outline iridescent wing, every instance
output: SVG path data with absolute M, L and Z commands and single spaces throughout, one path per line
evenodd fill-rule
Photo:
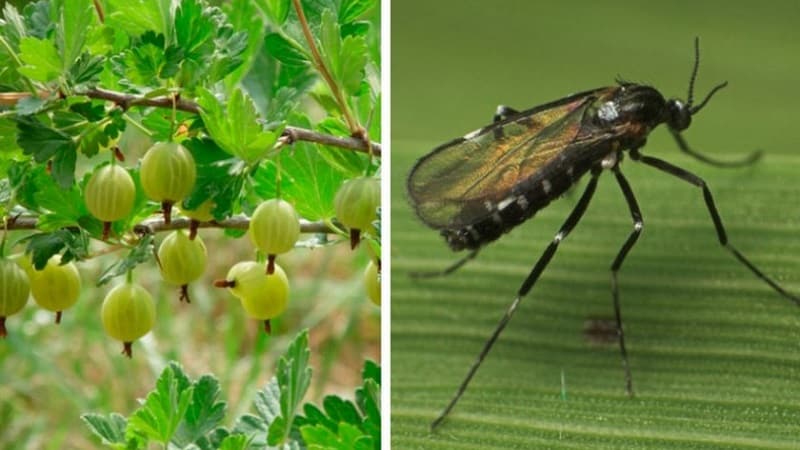
M 445 144 L 435 149 L 431 153 L 419 160 L 410 173 L 407 184 L 408 195 L 418 215 L 425 223 L 434 228 L 459 228 L 470 224 L 487 214 L 486 202 L 495 203 L 507 197 L 515 185 L 531 176 L 573 141 L 580 130 L 585 111 L 607 87 L 581 93 L 525 111 Z

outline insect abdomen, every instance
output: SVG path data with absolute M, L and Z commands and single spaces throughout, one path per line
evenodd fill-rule
M 537 172 L 531 177 L 517 184 L 508 197 L 494 204 L 487 203 L 487 215 L 474 223 L 458 229 L 445 229 L 440 232 L 452 250 L 476 249 L 493 241 L 533 216 L 537 212 L 562 195 L 584 174 L 588 171 L 597 160 L 596 152 L 588 152 L 581 155 L 570 155 L 570 151 L 565 151 L 561 156 Z

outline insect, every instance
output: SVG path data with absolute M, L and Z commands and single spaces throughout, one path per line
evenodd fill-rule
M 664 122 L 682 151 L 708 164 L 723 167 L 735 167 L 753 163 L 761 156 L 758 150 L 742 160 L 729 162 L 717 161 L 692 150 L 679 132 L 689 127 L 692 119 L 727 82 L 716 85 L 699 104 L 694 104 L 694 86 L 699 66 L 699 41 L 696 37 L 694 64 L 690 78 L 686 103 L 676 99 L 667 100 L 654 87 L 617 80 L 618 85 L 590 90 L 520 112 L 500 106 L 492 124 L 442 145 L 416 162 L 407 179 L 408 197 L 418 217 L 427 225 L 439 231 L 453 251 L 470 250 L 466 256 L 440 272 L 418 276 L 444 275 L 451 273 L 476 256 L 479 250 L 526 220 L 563 194 L 583 176 L 589 173 L 589 181 L 576 205 L 519 288 L 516 296 L 490 336 L 450 402 L 431 425 L 432 430 L 441 423 L 457 403 L 481 364 L 517 309 L 523 297 L 529 293 L 555 253 L 559 245 L 580 221 L 594 194 L 601 173 L 611 170 L 626 201 L 634 227 L 611 264 L 612 292 L 616 331 L 623 364 L 626 393 L 633 396 L 633 386 L 623 332 L 617 274 L 643 229 L 642 215 L 633 191 L 619 167 L 626 150 L 630 158 L 700 188 L 720 244 L 755 275 L 784 297 L 799 305 L 800 298 L 788 292 L 759 269 L 731 244 L 709 188 L 701 177 L 664 160 L 640 153 L 649 133 Z

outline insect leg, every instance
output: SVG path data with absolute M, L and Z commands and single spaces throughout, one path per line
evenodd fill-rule
M 738 261 L 744 265 L 755 275 L 783 296 L 800 306 L 800 298 L 788 292 L 773 280 L 766 275 L 752 263 L 728 241 L 727 235 L 711 193 L 704 180 L 694 174 L 660 159 L 642 155 L 637 150 L 631 150 L 631 157 L 635 160 L 640 161 L 701 188 L 707 208 L 710 214 L 716 230 L 720 244 L 730 251 Z
M 470 251 L 467 255 L 457 261 L 444 269 L 438 271 L 422 272 L 414 272 L 408 273 L 410 277 L 415 279 L 430 278 L 449 275 L 457 270 L 469 261 L 477 256 L 479 249 L 475 249 Z
M 763 153 L 761 150 L 755 150 L 744 158 L 736 161 L 722 161 L 711 158 L 700 153 L 690 148 L 688 144 L 681 134 L 677 130 L 670 129 L 671 134 L 676 141 L 681 151 L 691 156 L 700 161 L 715 167 L 728 168 L 741 167 L 753 164 L 759 160 Z
M 440 415 L 431 423 L 431 430 L 435 429 L 448 415 L 465 391 L 468 385 L 501 333 L 508 323 L 518 307 L 522 299 L 531 289 L 555 253 L 559 244 L 571 231 L 577 224 L 584 213 L 596 189 L 598 178 L 601 172 L 599 168 L 592 171 L 592 176 L 580 199 L 549 245 L 539 259 L 519 289 L 516 297 L 499 322 L 461 383 L 455 395 Z
M 633 223 L 633 229 L 624 244 L 620 249 L 611 266 L 611 282 L 612 292 L 616 322 L 616 329 L 618 337 L 623 367 L 625 375 L 626 391 L 630 397 L 633 395 L 632 378 L 625 344 L 619 297 L 617 276 L 626 256 L 637 241 L 643 227 L 643 221 L 641 212 L 636 199 L 628 182 L 617 165 L 612 169 L 623 193 L 629 208 Z

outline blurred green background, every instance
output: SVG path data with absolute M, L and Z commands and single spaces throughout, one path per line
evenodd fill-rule
M 703 1 L 646 2 L 404 1 L 392 2 L 392 445 L 404 449 L 569 448 L 573 449 L 674 448 L 800 448 L 800 310 L 759 281 L 719 246 L 699 189 L 627 159 L 622 165 L 642 208 L 646 228 L 620 273 L 621 299 L 636 398 L 626 398 L 617 344 L 592 344 L 582 332 L 590 318 L 613 318 L 608 267 L 632 227 L 628 211 L 613 177 L 603 175 L 594 202 L 514 317 L 448 421 L 434 434 L 428 426 L 447 403 L 523 280 L 576 201 L 580 188 L 484 250 L 477 260 L 445 279 L 411 281 L 409 271 L 441 269 L 464 254 L 451 253 L 442 239 L 413 216 L 405 196 L 405 179 L 413 162 L 439 144 L 489 123 L 498 103 L 524 109 L 587 89 L 613 84 L 615 77 L 653 85 L 667 97 L 685 98 L 693 57 L 693 37 L 701 37 L 701 65 L 695 93 L 699 98 L 724 79 L 730 82 L 697 117 L 684 135 L 694 148 L 721 159 L 735 159 L 758 147 L 767 153 L 757 165 L 742 169 L 715 169 L 681 154 L 663 126 L 652 133 L 644 151 L 694 171 L 709 181 L 732 243 L 792 292 L 800 293 L 800 135 L 797 131 L 800 71 L 800 5 L 796 2 Z

